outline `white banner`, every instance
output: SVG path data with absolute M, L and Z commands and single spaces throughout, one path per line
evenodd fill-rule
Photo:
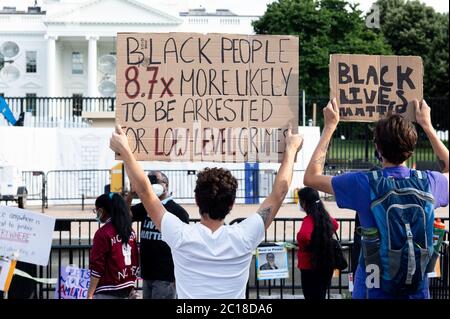
M 53 232 L 56 218 L 13 207 L 5 206 L 0 206 L 0 256 L 10 257 L 15 256 L 15 259 L 25 262 L 44 266 L 48 264 Z

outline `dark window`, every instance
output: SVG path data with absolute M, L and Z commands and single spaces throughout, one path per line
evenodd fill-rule
M 37 97 L 36 93 L 26 93 L 26 112 L 31 112 L 33 116 L 36 116 L 36 97 Z
M 80 116 L 82 115 L 83 103 L 83 95 L 81 94 L 74 94 L 72 95 L 73 103 L 73 116 Z
M 36 73 L 37 71 L 37 61 L 36 63 L 37 52 L 35 51 L 26 51 L 26 73 Z

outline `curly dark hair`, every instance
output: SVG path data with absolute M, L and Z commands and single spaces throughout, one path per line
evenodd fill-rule
M 394 114 L 382 119 L 378 121 L 374 131 L 374 141 L 381 155 L 390 163 L 398 165 L 404 162 L 413 155 L 416 146 L 418 135 L 414 124 L 409 120 L 397 114 Z
M 221 168 L 206 168 L 197 174 L 197 180 L 195 190 L 195 198 L 200 210 L 200 215 L 207 214 L 211 219 L 218 220 L 222 220 L 230 212 L 236 197 L 236 192 L 238 185 L 237 181 L 228 170 Z

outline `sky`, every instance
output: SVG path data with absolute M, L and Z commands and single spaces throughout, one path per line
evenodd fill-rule
M 201 6 L 205 8 L 208 12 L 220 8 L 224 8 L 229 9 L 237 14 L 244 15 L 262 15 L 265 11 L 267 4 L 272 2 L 275 0 L 138 0 L 156 8 L 164 6 L 173 13 L 177 13 L 180 11 L 186 11 L 190 8 L 198 8 Z M 19 9 L 23 9 L 34 4 L 34 0 L 0 0 L 0 7 L 7 6 L 15 6 Z M 439 12 L 449 12 L 449 2 L 446 0 L 420 0 L 433 8 Z M 354 3 L 359 3 L 362 11 L 368 11 L 374 1 L 375 0 L 347 0 Z M 64 0 L 62 1 L 80 2 L 87 1 L 85 0 Z M 45 0 L 38 0 L 38 4 L 42 4 Z

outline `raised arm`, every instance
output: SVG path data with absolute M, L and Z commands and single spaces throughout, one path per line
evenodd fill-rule
M 159 199 L 154 193 L 149 180 L 144 172 L 135 159 L 129 147 L 128 141 L 126 136 L 119 125 L 116 125 L 116 130 L 113 134 L 110 140 L 110 147 L 115 153 L 119 154 L 124 162 L 125 168 L 131 184 L 133 185 L 134 190 L 137 194 L 145 208 L 150 218 L 156 226 L 160 231 L 162 217 L 165 212 L 165 208 L 161 203 Z
M 268 228 L 275 217 L 289 189 L 292 180 L 293 168 L 297 152 L 301 149 L 303 142 L 303 138 L 298 134 L 292 134 L 291 128 L 289 128 L 286 137 L 286 146 L 282 162 L 278 172 L 276 176 L 271 194 L 263 201 L 257 212 L 262 218 L 266 229 Z
M 423 129 L 428 138 L 437 157 L 440 165 L 442 169 L 442 173 L 448 177 L 449 169 L 449 151 L 437 135 L 435 130 L 432 125 L 431 118 L 431 108 L 427 104 L 424 99 L 420 104 L 417 100 L 414 100 L 416 115 L 416 121 Z
M 320 139 L 305 172 L 304 179 L 304 185 L 329 194 L 334 194 L 331 181 L 333 177 L 323 175 L 323 171 L 329 144 L 335 130 L 339 122 L 339 109 L 335 98 L 323 109 L 324 117 L 324 128 Z

